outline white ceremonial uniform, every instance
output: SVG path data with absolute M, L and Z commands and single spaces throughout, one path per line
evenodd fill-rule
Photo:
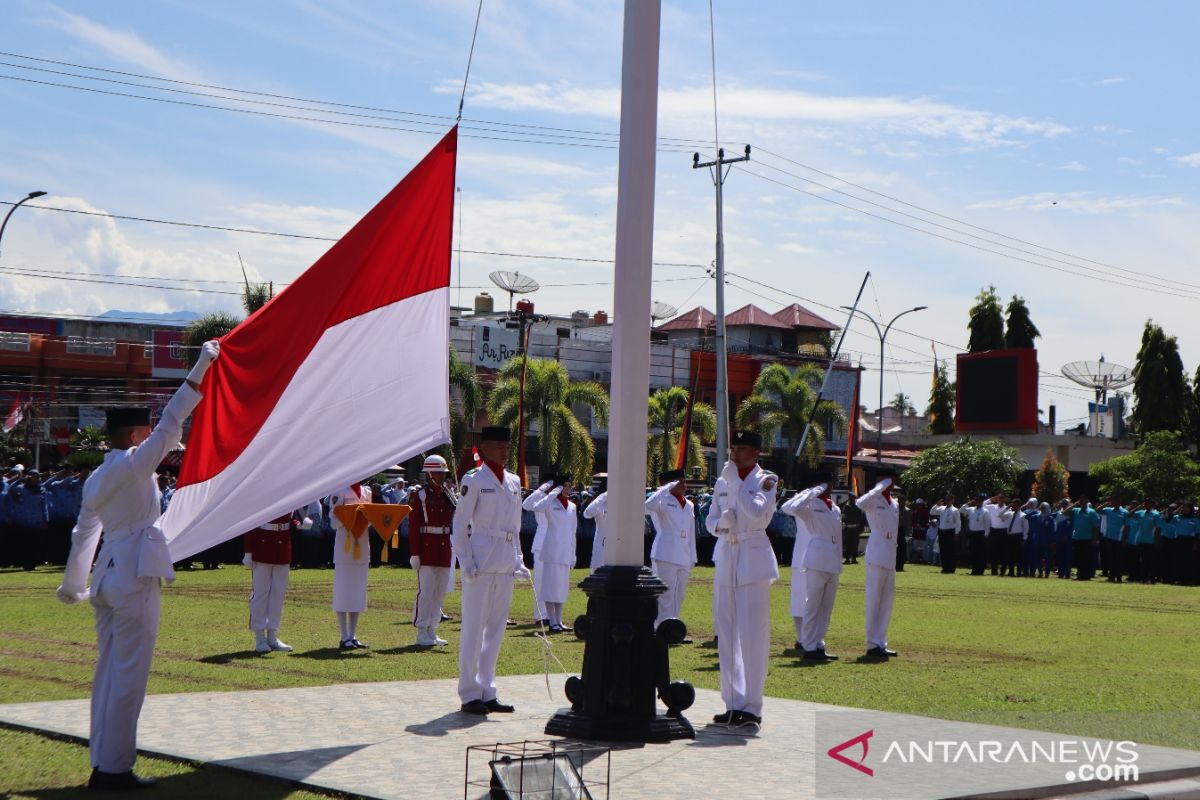
M 535 512 L 536 530 L 531 545 L 531 553 L 534 559 L 535 565 L 533 577 L 533 599 L 534 605 L 533 614 L 535 620 L 543 620 L 547 618 L 542 591 L 543 572 L 536 568 L 537 559 L 546 535 L 546 518 L 544 513 Z M 533 511 L 533 505 L 541 500 L 546 495 L 539 488 L 530 493 L 522 503 L 522 510 Z
M 576 536 L 578 520 L 576 504 L 568 499 L 565 506 L 560 499 L 563 487 L 557 486 L 542 495 L 533 505 L 534 513 L 543 513 L 546 519 L 546 531 L 541 547 L 535 555 L 536 567 L 542 578 L 541 603 L 565 604 L 569 592 L 570 570 L 574 566 L 576 553 Z
M 743 480 L 732 462 L 727 462 L 715 485 L 706 528 L 718 538 L 714 553 L 715 569 L 713 609 L 714 625 L 718 638 L 721 693 L 728 711 L 742 711 L 761 716 L 770 640 L 770 584 L 779 578 L 778 566 L 766 529 L 774 514 L 778 477 L 755 464 Z
M 336 505 L 372 502 L 372 494 L 369 487 L 360 486 L 358 495 L 350 486 L 330 496 L 331 520 L 335 532 L 333 556 L 334 568 L 333 593 L 333 612 L 364 612 L 367 607 L 367 593 L 370 557 L 369 530 L 358 538 L 358 547 L 356 555 L 354 538 L 332 511 Z
M 867 568 L 866 585 L 865 634 L 868 648 L 887 648 L 887 631 L 893 607 L 895 584 L 896 552 L 899 516 L 898 502 L 885 496 L 884 491 L 892 485 L 890 479 L 886 479 L 855 501 L 866 517 L 870 532 L 865 554 Z
M 501 479 L 487 463 L 464 476 L 461 483 L 461 494 L 453 519 L 451 541 L 462 575 L 462 610 L 458 694 L 463 703 L 478 700 L 488 701 L 496 698 L 495 671 L 511 602 L 514 578 L 518 573 L 525 574 L 520 545 L 521 513 L 521 485 L 517 476 L 505 470 Z
M 667 591 L 658 597 L 659 612 L 656 625 L 669 618 L 678 618 L 692 569 L 697 561 L 695 534 L 695 509 L 693 501 L 684 498 L 681 505 L 680 499 L 670 493 L 676 482 L 672 482 L 660 488 L 645 501 L 645 508 L 656 530 L 656 535 L 651 548 L 650 557 L 655 574 L 667 585 Z
M 791 560 L 791 582 L 789 604 L 789 614 L 796 619 L 801 619 L 804 615 L 804 611 L 806 604 L 806 587 L 804 577 L 803 555 L 811 534 L 803 519 L 795 517 L 796 533 Z M 782 510 L 787 511 L 788 503 L 784 503 Z M 799 640 L 799 632 L 796 639 Z
M 799 493 L 785 504 L 781 510 L 796 517 L 809 531 L 808 541 L 800 561 L 806 590 L 806 603 L 803 614 L 801 645 L 804 650 L 823 650 L 842 569 L 842 511 L 834 504 L 828 503 L 820 496 L 826 487 L 818 486 Z
M 160 578 L 175 579 L 164 534 L 155 524 L 161 513 L 161 499 L 155 471 L 167 452 L 179 446 L 183 423 L 202 397 L 186 383 L 172 397 L 153 432 L 139 447 L 110 451 L 84 484 L 80 515 L 72 533 L 71 550 L 58 594 L 67 603 L 90 599 L 95 612 L 98 653 L 92 690 L 89 746 L 92 766 L 107 774 L 131 771 L 136 757 L 136 726 L 144 698 L 158 628 L 160 609 Z M 103 531 L 103 541 L 88 588 L 88 575 Z
M 590 569 L 595 570 L 604 564 L 604 543 L 607 533 L 607 492 L 603 492 L 590 502 L 582 512 L 584 517 L 595 521 L 595 529 L 590 564 Z

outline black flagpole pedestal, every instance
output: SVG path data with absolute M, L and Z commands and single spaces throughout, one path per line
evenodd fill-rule
M 678 619 L 665 620 L 656 631 L 657 599 L 667 588 L 646 566 L 603 566 L 583 580 L 580 586 L 588 597 L 587 613 L 575 619 L 575 634 L 585 641 L 582 675 L 568 678 L 565 689 L 572 706 L 557 713 L 546 726 L 545 733 L 581 740 L 653 743 L 695 737 L 694 728 L 681 713 L 693 704 L 696 692 L 688 682 L 669 680 L 669 645 L 678 643 L 686 637 L 686 626 Z M 657 699 L 667 707 L 665 715 L 658 712 Z

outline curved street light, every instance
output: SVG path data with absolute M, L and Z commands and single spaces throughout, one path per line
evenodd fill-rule
M 862 316 L 873 324 L 877 332 L 880 342 L 880 368 L 879 401 L 877 416 L 877 465 L 881 465 L 882 459 L 882 453 L 884 374 L 885 343 L 892 326 L 898 319 L 907 314 L 927 309 L 927 306 L 919 306 L 901 312 L 894 317 L 882 329 L 876 320 L 864 311 L 847 306 L 842 306 L 841 308 Z M 857 424 L 857 419 L 853 419 L 851 424 Z M 857 415 L 857 408 L 852 412 Z
M 7 225 L 10 218 L 17 208 L 29 200 L 43 196 L 48 193 L 44 191 L 32 191 L 24 198 L 13 205 L 6 215 L 2 223 L 0 223 L 0 242 L 2 242 L 4 230 Z

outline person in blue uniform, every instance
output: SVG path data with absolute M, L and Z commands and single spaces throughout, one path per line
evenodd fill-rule
M 1104 522 L 1104 529 L 1101 540 L 1101 561 L 1103 572 L 1108 582 L 1121 582 L 1122 578 L 1123 547 L 1122 536 L 1125 528 L 1128 511 L 1111 497 L 1099 510 Z
M 1072 561 L 1076 571 L 1076 580 L 1090 580 L 1094 577 L 1095 567 L 1095 542 L 1099 536 L 1100 516 L 1090 503 L 1087 494 L 1082 496 L 1068 507 L 1068 512 L 1072 519 L 1072 533 L 1071 537 L 1072 553 Z
M 47 543 L 52 504 L 49 493 L 44 490 L 38 469 L 31 469 L 26 472 L 23 481 L 10 487 L 8 495 L 8 514 L 16 539 L 20 564 L 24 570 L 31 571 L 45 561 L 44 551 Z

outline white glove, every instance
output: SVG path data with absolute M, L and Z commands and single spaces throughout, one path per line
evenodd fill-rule
M 514 577 L 522 580 L 532 582 L 532 574 L 528 568 L 520 564 L 514 572 Z
M 243 566 L 250 568 L 253 567 L 253 559 L 251 553 L 246 553 L 242 561 Z
M 473 582 L 480 573 L 476 565 L 460 565 L 462 569 L 462 576 L 464 581 Z
M 555 484 L 551 481 L 547 481 L 538 487 L 538 491 L 545 493 L 549 491 Z
M 893 480 L 890 478 L 883 478 L 878 485 L 881 488 L 886 490 L 888 488 L 893 484 Z
M 197 384 L 201 383 L 204 376 L 212 362 L 219 356 L 220 348 L 218 340 L 210 340 L 202 345 L 199 356 L 195 364 L 187 376 L 187 380 Z
M 78 593 L 67 591 L 61 584 L 56 591 L 56 595 L 59 600 L 65 604 L 70 605 L 89 599 L 90 595 L 90 590 L 85 588 L 83 592 Z
M 818 494 L 824 494 L 828 487 L 828 483 L 820 483 L 813 487 L 814 491 Z
M 726 509 L 722 511 L 718 525 L 718 528 L 731 530 L 736 528 L 737 523 L 737 519 L 735 511 L 731 509 Z
M 410 565 L 414 570 L 418 570 L 421 565 L 421 561 L 419 556 L 414 555 L 410 557 Z
M 311 517 L 306 516 L 299 525 L 299 530 L 311 530 L 314 524 L 314 523 Z

